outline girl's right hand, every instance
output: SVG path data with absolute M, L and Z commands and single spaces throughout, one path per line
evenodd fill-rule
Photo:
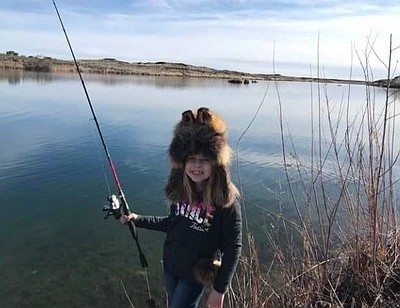
M 133 213 L 128 214 L 130 215 L 122 215 L 120 218 L 120 222 L 123 224 L 125 224 L 132 220 L 135 221 L 137 217 L 137 214 Z

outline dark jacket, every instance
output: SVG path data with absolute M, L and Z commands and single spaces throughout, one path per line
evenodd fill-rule
M 201 203 L 189 205 L 182 202 L 170 204 L 170 214 L 164 217 L 156 216 L 138 216 L 134 223 L 138 227 L 166 232 L 166 239 L 164 244 L 163 259 L 165 270 L 178 277 L 183 278 L 194 279 L 193 273 L 193 269 L 198 261 L 205 258 L 213 258 L 216 252 L 220 250 L 222 254 L 222 263 L 213 286 L 216 291 L 222 293 L 226 292 L 235 270 L 241 252 L 242 242 L 242 227 L 241 212 L 239 202 L 235 201 L 231 207 L 223 208 L 217 207 L 207 213 L 203 208 Z

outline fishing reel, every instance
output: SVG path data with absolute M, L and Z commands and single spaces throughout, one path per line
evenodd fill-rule
M 103 212 L 106 212 L 104 219 L 106 219 L 110 216 L 114 216 L 115 219 L 119 219 L 121 216 L 122 215 L 121 210 L 121 203 L 117 196 L 115 195 L 107 196 L 108 204 L 103 206 Z

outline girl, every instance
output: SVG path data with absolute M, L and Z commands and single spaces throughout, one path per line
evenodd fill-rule
M 211 289 L 205 301 L 205 308 L 223 308 L 224 296 L 236 268 L 242 245 L 242 233 L 241 212 L 238 199 L 238 191 L 230 179 L 229 166 L 231 150 L 227 142 L 227 129 L 223 120 L 207 108 L 199 108 L 195 114 L 190 110 L 182 113 L 182 119 L 175 127 L 174 136 L 169 149 L 171 168 L 165 191 L 166 196 L 171 202 L 169 215 L 164 217 L 138 215 L 134 213 L 121 216 L 121 222 L 125 223 L 131 220 L 139 227 L 166 232 L 163 254 L 164 274 L 169 306 L 173 308 L 183 308 L 198 307 L 206 285 Z

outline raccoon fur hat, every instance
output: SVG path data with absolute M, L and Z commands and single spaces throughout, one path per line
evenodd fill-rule
M 176 125 L 173 134 L 173 138 L 169 147 L 168 153 L 170 160 L 171 168 L 167 184 L 165 188 L 165 193 L 168 199 L 172 201 L 181 201 L 187 199 L 183 186 L 183 181 L 186 158 L 190 155 L 201 154 L 213 161 L 215 167 L 214 178 L 216 189 L 212 200 L 219 206 L 226 206 L 232 203 L 238 191 L 230 180 L 229 167 L 232 151 L 228 144 L 227 131 L 227 127 L 223 119 L 206 107 L 202 107 L 195 112 L 188 110 L 182 113 L 182 118 Z

